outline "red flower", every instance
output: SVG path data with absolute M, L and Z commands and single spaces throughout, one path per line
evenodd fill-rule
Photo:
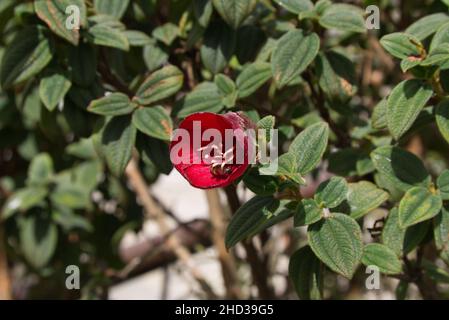
M 170 157 L 175 167 L 193 187 L 205 189 L 223 187 L 229 185 L 244 174 L 250 163 L 254 142 L 246 135 L 246 129 L 253 129 L 254 125 L 248 118 L 239 113 L 230 112 L 222 115 L 206 112 L 200 112 L 188 116 L 181 122 L 179 127 L 174 133 L 170 148 Z

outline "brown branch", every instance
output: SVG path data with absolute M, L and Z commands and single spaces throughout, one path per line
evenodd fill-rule
M 250 266 L 253 280 L 258 289 L 260 299 L 271 299 L 275 298 L 275 294 L 273 289 L 269 281 L 269 273 L 268 265 L 266 259 L 261 259 L 253 242 L 253 239 L 249 239 L 248 241 L 243 241 L 242 244 L 246 252 L 248 262 Z M 225 192 L 227 196 L 228 202 L 232 213 L 235 213 L 241 205 L 236 190 L 235 186 L 232 185 L 225 188 Z
M 212 227 L 212 240 L 218 255 L 221 266 L 224 283 L 227 293 L 227 297 L 231 299 L 242 299 L 243 297 L 239 285 L 239 281 L 234 259 L 232 255 L 226 249 L 224 241 L 225 235 L 224 214 L 222 206 L 220 202 L 219 194 L 217 189 L 205 190 L 207 200 L 209 207 L 209 214 Z
M 5 245 L 6 240 L 3 227 L 5 227 L 0 222 L 0 300 L 9 300 L 12 298 L 11 291 L 11 285 L 8 268 L 8 262 L 6 252 L 6 243 Z
M 135 159 L 132 158 L 126 169 L 126 175 L 130 184 L 133 188 L 141 202 L 148 216 L 156 221 L 162 234 L 167 234 L 170 232 L 170 228 L 167 222 L 165 213 L 153 198 L 149 192 L 149 188 L 146 183 L 138 167 Z M 167 239 L 167 244 L 174 252 L 178 258 L 187 268 L 195 279 L 210 298 L 218 298 L 200 271 L 193 265 L 190 252 L 179 240 L 175 233 L 172 233 Z

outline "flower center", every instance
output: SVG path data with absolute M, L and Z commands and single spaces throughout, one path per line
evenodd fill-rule
M 233 161 L 234 157 L 233 150 L 234 152 L 234 147 L 232 147 L 227 150 L 223 153 L 223 146 L 220 142 L 219 146 L 215 145 L 202 147 L 197 150 L 199 151 L 203 151 L 207 149 L 212 149 L 213 153 L 212 157 L 210 156 L 211 152 L 205 155 L 204 158 L 207 159 L 211 158 L 210 165 L 210 172 L 215 176 L 225 176 L 231 174 L 232 170 L 231 165 Z

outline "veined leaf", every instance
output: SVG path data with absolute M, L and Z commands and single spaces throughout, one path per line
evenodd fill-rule
M 379 271 L 385 274 L 399 274 L 402 270 L 402 266 L 401 262 L 395 253 L 388 247 L 384 245 L 376 243 L 372 243 L 365 246 L 363 251 L 363 255 L 361 260 L 364 265 L 367 266 L 373 265 L 379 268 Z
M 169 65 L 151 74 L 141 85 L 137 91 L 136 96 L 136 100 L 139 104 L 144 105 L 149 105 L 155 102 L 169 97 L 179 91 L 182 86 L 184 77 L 182 72 L 175 66 Z
M 449 143 L 449 100 L 442 100 L 437 106 L 435 112 L 436 122 L 439 130 L 444 139 Z
M 251 13 L 257 4 L 257 0 L 211 0 L 215 8 L 220 15 L 233 29 L 237 29 L 242 23 Z
M 115 116 L 129 114 L 135 109 L 135 105 L 132 104 L 128 96 L 122 93 L 116 92 L 117 93 L 112 93 L 106 96 L 92 101 L 89 105 L 87 109 L 90 112 L 101 115 L 108 116 Z
M 60 101 L 62 101 L 69 90 L 71 86 L 71 82 L 67 75 L 62 72 L 63 71 L 55 70 L 48 73 L 41 79 L 39 89 L 39 93 L 41 100 L 49 111 L 53 111 Z
M 34 3 L 36 13 L 39 18 L 46 23 L 51 30 L 56 34 L 74 45 L 78 45 L 80 35 L 79 34 L 79 27 L 69 28 L 68 21 L 68 14 L 65 12 L 70 5 L 78 7 L 79 13 L 80 25 L 85 26 L 86 24 L 86 7 L 84 1 L 80 0 L 36 0 Z
M 272 77 L 271 64 L 264 62 L 254 62 L 254 63 L 246 65 L 238 76 L 236 80 L 236 84 L 238 89 L 238 98 L 244 98 L 249 96 L 252 94 L 258 89 L 267 81 Z
M 329 128 L 327 123 L 323 122 L 319 122 L 306 128 L 294 139 L 289 148 L 288 152 L 294 156 L 296 163 L 296 171 L 302 175 L 304 175 L 314 169 L 320 161 L 326 149 L 329 135 Z
M 449 200 L 449 170 L 446 169 L 441 173 L 437 179 L 438 192 L 439 191 L 440 192 L 440 196 L 441 196 L 443 200 Z
M 420 40 L 412 35 L 405 33 L 397 32 L 386 35 L 381 38 L 380 42 L 383 47 L 392 55 L 397 58 L 402 59 L 406 59 L 413 58 L 420 59 L 422 53 L 421 49 L 424 48 Z
M 411 127 L 421 111 L 433 94 L 433 91 L 430 85 L 418 79 L 413 79 L 411 80 L 405 80 L 395 87 L 388 99 L 387 106 L 387 121 L 388 127 L 394 138 L 397 140 Z
M 128 51 L 129 49 L 129 44 L 128 39 L 125 34 L 118 30 L 101 24 L 97 24 L 89 28 L 88 33 L 93 43 L 98 45 L 116 48 L 121 50 Z
M 319 19 L 319 23 L 323 26 L 330 29 L 335 29 L 343 31 L 359 33 L 365 33 L 366 29 L 364 16 L 364 12 L 359 8 L 355 6 L 346 4 L 333 4 L 327 8 Z
M 414 186 L 428 187 L 430 182 L 430 177 L 421 160 L 411 153 L 396 147 L 385 146 L 376 149 L 371 153 L 371 157 L 376 168 L 382 176 L 398 189 L 405 191 Z
M 303 30 L 295 29 L 284 34 L 278 41 L 272 55 L 271 63 L 273 76 L 279 88 L 281 88 L 288 84 L 291 80 L 302 73 L 306 69 L 316 56 L 320 47 L 320 41 L 318 35 L 314 33 L 310 34 L 306 34 Z
M 332 270 L 350 279 L 356 270 L 362 257 L 363 247 L 361 230 L 356 221 L 347 215 L 339 213 L 335 213 L 330 217 L 319 221 L 308 228 L 308 236 L 309 244 L 316 256 Z
M 275 0 L 273 1 L 290 12 L 295 13 L 293 14 L 298 14 L 304 11 L 308 11 L 313 9 L 314 6 L 312 1 L 310 0 Z
M 413 187 L 406 192 L 399 205 L 399 223 L 401 227 L 405 228 L 426 220 L 433 218 L 441 210 L 442 204 L 442 198 L 437 194 L 431 193 L 428 189 L 420 187 Z
M 437 13 L 435 14 L 428 15 L 418 20 L 409 26 L 405 31 L 406 32 L 416 37 L 421 40 L 423 40 L 429 36 L 437 31 L 439 27 L 440 27 L 444 24 L 449 21 L 449 16 L 444 13 Z
M 32 186 L 40 186 L 44 185 L 50 181 L 51 177 L 54 173 L 53 162 L 49 154 L 45 153 L 40 153 L 32 159 L 31 163 L 28 169 L 27 185 Z
M 1 84 L 4 89 L 27 80 L 42 71 L 52 58 L 53 50 L 53 44 L 50 39 L 45 36 L 43 28 L 34 26 L 30 27 L 27 27 L 18 33 L 7 48 L 6 48 L 2 58 L 0 76 Z
M 126 10 L 128 6 L 130 1 L 128 0 L 94 0 L 94 7 L 97 13 L 106 14 L 114 17 L 118 19 L 121 19 Z
M 104 157 L 109 168 L 115 176 L 119 176 L 123 173 L 131 157 L 136 137 L 136 128 L 132 125 L 130 116 L 118 116 L 120 117 L 115 117 L 109 120 L 102 131 L 101 138 L 101 153 Z
M 350 209 L 350 216 L 355 219 L 357 219 L 368 213 L 378 207 L 389 198 L 388 193 L 383 190 L 376 187 L 373 183 L 366 181 L 361 181 L 357 183 L 350 183 L 348 186 L 347 201 L 349 205 Z
M 346 195 L 348 191 L 348 185 L 345 179 L 341 177 L 332 177 L 332 178 L 320 184 L 318 187 L 314 197 L 316 202 L 323 205 L 328 208 L 334 208 L 338 206 L 342 202 L 346 199 Z
M 306 246 L 296 251 L 290 258 L 289 267 L 289 277 L 293 283 L 299 298 L 305 300 L 316 300 L 321 299 L 322 295 L 323 278 L 321 264 L 309 246 Z
M 258 226 L 274 216 L 274 214 L 280 205 L 280 202 L 271 196 L 256 196 L 241 206 L 233 216 L 229 224 L 226 232 L 225 243 L 227 248 L 231 248 L 240 241 L 254 234 L 254 232 Z
M 323 216 L 323 208 L 319 207 L 316 201 L 312 199 L 303 199 L 298 205 L 297 209 L 294 215 L 294 226 L 297 227 L 308 225 L 312 224 L 320 220 Z
M 190 114 L 197 112 L 207 111 L 212 112 L 219 112 L 223 108 L 222 97 L 217 87 L 214 83 L 208 82 L 204 82 L 195 87 L 193 91 L 187 94 L 180 103 L 181 108 L 177 115 L 182 118 L 183 118 Z
M 156 106 L 154 107 L 140 108 L 133 113 L 132 120 L 133 125 L 140 131 L 145 134 L 153 137 L 159 139 L 169 141 L 171 137 L 173 126 L 171 118 L 167 114 L 165 110 L 162 106 Z

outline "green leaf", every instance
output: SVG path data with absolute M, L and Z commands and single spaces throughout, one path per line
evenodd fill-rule
M 429 52 L 431 54 L 436 51 L 443 45 L 447 45 L 449 41 L 449 23 L 445 23 L 438 29 L 436 33 L 433 37 L 430 45 Z M 442 70 L 443 69 L 448 69 L 449 67 L 449 62 L 440 66 Z
M 182 72 L 175 66 L 169 65 L 153 73 L 142 83 L 137 91 L 136 96 L 136 100 L 139 104 L 144 105 L 149 105 L 155 102 L 169 97 L 179 91 L 183 84 L 184 77 Z
M 199 24 L 201 27 L 206 28 L 209 24 L 213 11 L 213 6 L 212 1 L 208 0 L 193 0 L 193 10 L 196 20 Z
M 323 205 L 328 208 L 335 208 L 346 199 L 346 195 L 348 191 L 348 186 L 345 179 L 341 177 L 333 177 L 328 180 L 321 183 L 318 187 L 315 194 L 314 199 L 319 205 Z
M 201 59 L 205 67 L 214 74 L 217 74 L 225 68 L 232 56 L 235 46 L 235 33 L 227 27 L 227 25 L 221 22 L 215 22 L 210 24 L 204 35 L 204 40 L 200 50 Z
M 126 30 L 123 32 L 127 38 L 130 45 L 131 46 L 139 46 L 137 47 L 143 46 L 150 45 L 154 43 L 154 40 L 151 38 L 145 33 L 140 31 L 134 30 Z
M 317 258 L 308 245 L 298 250 L 290 257 L 289 268 L 289 276 L 294 286 L 299 298 L 303 300 L 318 300 L 322 298 L 323 275 L 320 261 Z
M 397 58 L 401 59 L 416 58 L 420 58 L 422 53 L 421 49 L 424 48 L 420 40 L 412 35 L 406 33 L 396 32 L 383 36 L 380 41 L 381 45 L 392 55 Z
M 97 45 L 115 48 L 126 51 L 129 51 L 129 44 L 128 39 L 124 33 L 117 29 L 105 26 L 106 25 L 98 24 L 89 28 L 88 33 L 92 42 Z
M 333 4 L 325 10 L 323 15 L 320 17 L 319 22 L 323 27 L 330 29 L 335 29 L 343 31 L 359 33 L 365 33 L 366 29 L 364 16 L 364 12 L 359 8 L 355 6 L 346 4 Z
M 442 100 L 436 107 L 435 113 L 436 121 L 439 130 L 444 139 L 449 143 L 449 100 Z
M 257 0 L 212 0 L 213 5 L 224 21 L 234 29 L 237 29 L 242 23 L 251 13 L 254 9 L 257 3 Z
M 316 64 L 317 74 L 319 78 L 319 84 L 322 89 L 332 101 L 333 100 L 341 102 L 345 102 L 355 94 L 356 90 L 356 81 L 354 64 L 347 58 L 339 53 L 332 51 L 317 55 Z
M 253 168 L 248 170 L 243 177 L 243 181 L 246 187 L 253 192 L 258 195 L 271 195 L 276 192 L 278 185 L 276 177 L 265 175 L 260 175 L 257 168 Z
M 421 40 L 423 40 L 434 33 L 444 24 L 449 21 L 449 15 L 442 13 L 437 13 L 435 14 L 427 15 L 410 25 L 405 31 L 405 32 L 415 36 L 416 37 Z
M 40 218 L 35 215 L 27 217 L 20 221 L 19 238 L 20 236 L 20 244 L 23 254 L 28 262 L 37 269 L 40 269 L 46 266 L 54 254 L 57 246 L 58 234 L 57 227 L 50 220 Z
M 387 128 L 387 99 L 384 98 L 375 106 L 372 115 L 371 120 L 371 124 L 373 128 L 378 130 L 382 130 Z
M 389 194 L 383 190 L 376 187 L 373 183 L 366 181 L 362 181 L 357 183 L 350 183 L 348 186 L 347 201 L 349 205 L 350 209 L 350 216 L 355 219 L 357 219 L 363 216 L 378 207 L 389 198 Z
M 420 159 L 411 153 L 396 147 L 385 146 L 376 149 L 371 153 L 371 157 L 376 168 L 383 177 L 398 189 L 405 191 L 414 186 L 428 187 L 430 183 L 430 177 L 428 173 Z
M 102 131 L 101 138 L 101 152 L 104 157 L 109 168 L 115 176 L 119 176 L 123 173 L 131 157 L 136 135 L 136 129 L 132 124 L 129 116 L 122 116 L 118 117 L 115 117 L 108 121 Z
M 308 225 L 312 224 L 320 220 L 323 216 L 323 208 L 320 208 L 316 201 L 312 199 L 303 199 L 298 205 L 297 209 L 294 215 L 294 226 L 297 227 Z
M 347 215 L 339 213 L 333 213 L 330 217 L 320 221 L 308 227 L 308 238 L 309 244 L 316 256 L 332 270 L 344 276 L 349 279 L 351 279 L 358 266 L 361 259 L 363 250 L 362 235 L 360 228 L 356 221 Z
M 275 217 L 276 210 L 280 207 L 280 201 L 275 199 L 271 196 L 256 196 L 241 206 L 233 216 L 229 224 L 226 232 L 225 243 L 227 248 L 231 248 L 240 241 L 253 235 L 260 225 L 266 223 L 271 218 Z
M 178 26 L 177 26 L 172 23 L 167 23 L 154 29 L 152 35 L 154 38 L 164 43 L 165 45 L 170 46 L 173 42 L 178 36 L 179 34 L 179 30 Z
M 121 19 L 125 12 L 128 6 L 130 1 L 128 0 L 94 0 L 94 7 L 97 13 L 106 14 L 114 17 L 118 19 Z
M 320 39 L 316 33 L 307 34 L 302 30 L 296 29 L 288 32 L 279 39 L 273 52 L 271 61 L 272 73 L 276 82 L 278 87 L 281 88 L 288 84 L 293 79 L 304 71 L 310 64 L 316 56 L 320 47 Z
M 49 182 L 54 172 L 53 162 L 49 154 L 45 153 L 41 153 L 33 158 L 28 169 L 27 185 L 31 186 L 35 186 L 44 185 Z
M 285 153 L 275 160 L 278 164 L 274 166 L 276 170 L 274 170 L 274 173 L 272 168 L 263 166 L 259 168 L 259 172 L 263 175 L 274 175 L 284 177 L 289 179 L 300 185 L 305 185 L 305 181 L 301 174 L 297 170 L 298 165 L 296 157 L 293 153 Z
M 440 195 L 443 200 L 449 200 L 449 170 L 446 169 L 441 173 L 437 179 L 437 185 Z
M 68 232 L 76 229 L 81 230 L 88 232 L 93 232 L 94 228 L 88 220 L 82 216 L 78 214 L 73 213 L 73 211 L 67 208 L 56 208 L 52 213 L 52 218 L 56 223 L 62 227 L 65 232 Z
M 432 86 L 418 79 L 413 79 L 411 80 L 405 80 L 395 87 L 388 99 L 387 106 L 387 119 L 388 127 L 394 138 L 397 140 L 411 127 L 421 111 L 433 94 Z
M 71 5 L 75 5 L 79 9 L 80 17 L 80 24 L 84 26 L 86 23 L 86 7 L 84 1 L 80 0 L 36 0 L 34 3 L 36 13 L 39 18 L 46 23 L 51 30 L 56 34 L 74 45 L 78 45 L 80 36 L 78 28 L 68 28 L 66 24 L 69 16 L 66 13 L 66 8 Z
M 382 232 L 382 240 L 383 244 L 389 247 L 398 257 L 402 256 L 403 252 L 403 248 L 406 231 L 399 226 L 399 210 L 395 206 L 390 212 L 384 225 Z
M 319 122 L 306 128 L 294 139 L 289 148 L 288 152 L 294 156 L 296 163 L 296 171 L 302 175 L 304 175 L 314 169 L 320 161 L 326 149 L 329 135 L 329 127 L 327 123 L 323 122 Z
M 441 251 L 440 256 L 449 264 L 449 205 L 445 204 L 439 214 L 434 218 L 433 225 L 433 232 L 435 241 L 435 245 L 437 249 Z
M 271 139 L 271 130 L 274 128 L 276 119 L 274 116 L 266 116 L 258 121 L 256 125 L 257 129 L 260 130 L 264 130 L 265 133 L 263 141 L 261 142 L 267 144 Z
M 314 6 L 311 0 L 275 0 L 273 1 L 290 12 L 295 13 L 293 14 L 298 14 L 304 11 L 308 11 L 313 9 Z
M 447 43 L 443 43 L 438 46 L 438 47 L 431 51 L 424 61 L 420 62 L 422 66 L 437 66 L 442 67 L 446 66 L 449 60 L 449 44 Z
M 223 109 L 222 97 L 217 87 L 214 83 L 208 82 L 204 82 L 195 87 L 193 91 L 187 94 L 180 103 L 181 108 L 177 115 L 181 118 L 183 118 L 193 113 L 206 111 L 211 112 L 218 112 Z
M 101 115 L 108 116 L 112 116 L 125 115 L 131 113 L 135 109 L 135 105 L 132 104 L 128 96 L 122 93 L 116 92 L 117 93 L 112 93 L 104 97 L 91 101 L 87 109 L 90 112 Z
M 258 89 L 267 81 L 272 77 L 271 65 L 266 62 L 253 62 L 255 63 L 248 64 L 243 68 L 241 73 L 237 76 L 236 83 L 238 90 L 238 98 L 244 98 L 249 96 L 252 94 Z
M 221 74 L 217 74 L 214 79 L 214 82 L 221 93 L 223 97 L 222 99 L 223 103 L 226 107 L 231 108 L 235 106 L 235 104 L 237 97 L 237 92 L 235 83 L 230 78 L 225 75 Z
M 8 198 L 5 204 L 2 209 L 2 213 L 1 217 L 3 221 L 10 217 L 18 211 L 26 211 L 31 208 L 41 203 L 47 195 L 48 190 L 43 187 L 30 187 L 26 188 L 20 189 Z
M 441 196 L 431 193 L 428 189 L 420 187 L 415 187 L 408 190 L 402 199 L 399 205 L 399 223 L 401 227 L 405 228 L 426 220 L 433 218 L 441 210 L 442 204 Z
M 168 61 L 168 54 L 163 49 L 156 45 L 152 44 L 145 46 L 143 52 L 143 57 L 145 65 L 149 71 L 151 71 L 155 70 L 161 66 Z
M 165 110 L 162 106 L 156 106 L 154 107 L 144 108 L 140 108 L 133 113 L 132 120 L 133 125 L 140 131 L 145 134 L 153 137 L 159 139 L 169 141 L 171 137 L 173 126 L 171 118 L 167 114 Z
M 172 171 L 173 167 L 170 157 L 169 147 L 167 143 L 158 139 L 146 136 L 138 133 L 136 146 L 139 152 L 140 156 L 145 163 L 151 163 L 156 166 L 157 170 L 160 172 L 168 175 Z
M 53 111 L 60 101 L 62 101 L 69 90 L 71 86 L 71 82 L 68 78 L 66 74 L 59 70 L 55 70 L 45 75 L 41 80 L 39 88 L 39 93 L 41 100 L 49 111 Z
M 26 27 L 17 34 L 6 49 L 2 58 L 0 75 L 1 85 L 5 89 L 29 79 L 42 71 L 52 58 L 53 50 L 53 43 L 44 35 L 43 28 L 33 26 L 31 27 Z
M 373 265 L 379 268 L 379 271 L 385 274 L 393 275 L 396 274 L 400 274 L 402 271 L 402 266 L 401 262 L 395 253 L 388 247 L 384 245 L 376 243 L 372 243 L 365 246 L 363 251 L 363 255 L 361 260 L 364 265 L 367 266 Z
M 422 264 L 424 270 L 426 274 L 429 278 L 435 282 L 443 284 L 449 284 L 449 273 L 445 270 L 442 268 L 438 267 L 435 263 L 430 261 L 426 259 L 423 259 Z
M 52 192 L 50 196 L 52 203 L 63 208 L 80 209 L 84 208 L 88 205 L 90 193 L 82 186 L 75 185 L 69 184 L 62 184 L 57 186 L 57 188 Z

